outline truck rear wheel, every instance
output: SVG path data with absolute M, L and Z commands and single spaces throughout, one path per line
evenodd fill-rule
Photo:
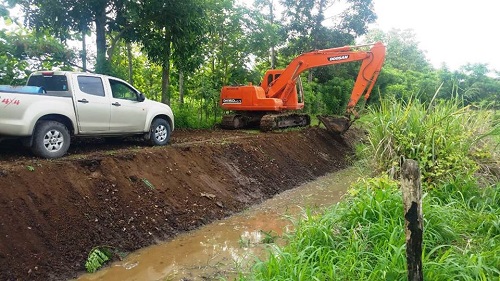
M 70 135 L 68 130 L 66 126 L 60 122 L 54 121 L 40 121 L 37 125 L 34 131 L 33 138 L 33 142 L 31 148 L 32 152 L 37 156 L 44 158 L 56 158 L 61 157 L 65 155 L 70 145 Z
M 151 145 L 158 146 L 162 146 L 167 144 L 169 140 L 171 132 L 170 126 L 168 122 L 164 119 L 158 118 L 159 119 L 154 119 L 151 125 L 150 132 L 150 136 L 149 141 Z

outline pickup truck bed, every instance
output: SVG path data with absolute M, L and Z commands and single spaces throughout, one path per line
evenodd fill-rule
M 47 92 L 42 88 L 44 87 L 30 86 L 16 86 L 4 85 L 0 85 L 0 92 L 7 93 L 36 94 L 43 94 Z

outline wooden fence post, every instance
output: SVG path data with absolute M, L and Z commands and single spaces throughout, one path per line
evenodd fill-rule
M 422 199 L 422 190 L 420 176 L 420 172 L 417 161 L 408 159 L 402 161 L 401 170 L 401 176 L 402 194 L 404 207 L 406 242 L 406 248 L 408 272 L 408 281 L 423 281 L 422 258 L 423 226 Z

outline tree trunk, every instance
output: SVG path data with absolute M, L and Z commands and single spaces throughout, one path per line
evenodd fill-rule
M 96 62 L 96 69 L 95 69 L 97 73 L 105 74 L 109 74 L 110 68 L 109 70 L 108 63 L 106 57 L 107 44 L 106 43 L 106 8 L 104 5 L 97 14 L 95 19 L 96 29 L 96 45 L 97 49 Z
M 422 258 L 423 226 L 422 201 L 422 191 L 420 177 L 420 172 L 418 164 L 415 160 L 404 160 L 401 166 L 401 182 L 404 208 L 405 218 L 406 247 L 408 274 L 408 281 L 423 281 Z
M 184 75 L 182 70 L 180 70 L 179 73 L 179 103 L 182 104 L 184 103 Z
M 169 31 L 167 31 L 165 37 L 165 43 L 167 47 L 165 57 L 163 62 L 162 71 L 162 91 L 161 102 L 165 104 L 170 105 L 170 90 L 169 92 L 170 81 L 169 77 L 170 73 L 170 69 L 171 47 L 171 41 L 172 43 L 171 35 Z
M 127 49 L 128 65 L 128 69 L 129 83 L 133 85 L 133 68 L 132 51 L 131 44 L 132 43 L 128 42 L 126 44 Z
M 125 29 L 124 29 L 119 32 L 114 34 L 114 38 L 110 32 L 109 36 L 111 40 L 110 41 L 109 47 L 107 47 L 107 60 L 108 66 L 114 55 L 114 54 L 119 42 L 122 38 L 122 36 L 125 31 Z
M 214 126 L 217 121 L 218 115 L 218 110 L 219 106 L 217 101 L 214 101 L 214 106 L 213 104 L 214 110 Z
M 87 59 L 86 42 L 86 32 L 84 31 L 82 31 L 82 49 L 81 53 L 82 67 L 83 72 L 86 72 L 87 70 Z
M 276 67 L 276 55 L 275 51 L 274 40 L 271 40 L 272 44 L 271 49 L 271 69 L 275 69 Z M 271 26 L 274 26 L 274 17 L 273 4 L 273 0 L 269 1 L 270 15 L 270 20 Z M 272 36 L 277 36 L 274 34 L 272 34 Z
M 165 67 L 165 64 L 162 68 L 162 87 L 161 102 L 165 104 L 170 105 L 170 101 L 169 84 L 170 84 L 169 77 L 170 68 L 167 64 Z

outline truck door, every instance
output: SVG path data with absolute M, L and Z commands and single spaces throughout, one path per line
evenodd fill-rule
M 147 110 L 146 105 L 143 101 L 139 99 L 139 95 L 138 91 L 122 81 L 108 78 L 108 79 L 112 94 L 110 121 L 110 132 L 115 133 L 139 133 L 144 131 L 147 114 Z
M 110 110 L 111 105 L 109 99 L 105 94 L 102 78 L 101 77 L 86 75 L 77 75 L 74 78 L 74 86 L 75 104 L 79 129 L 82 134 L 102 133 L 109 132 Z

